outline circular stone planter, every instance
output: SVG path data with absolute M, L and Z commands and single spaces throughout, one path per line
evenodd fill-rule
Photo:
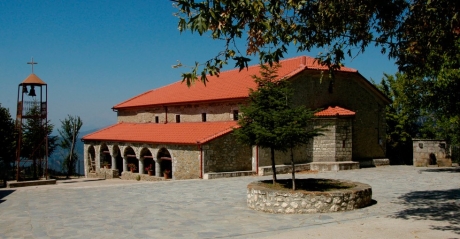
M 353 182 L 344 180 L 335 180 L 327 179 L 337 183 L 352 184 L 352 187 L 345 189 L 335 189 L 328 191 L 313 191 L 297 190 L 295 191 L 269 188 L 260 181 L 250 183 L 247 187 L 247 204 L 249 208 L 260 211 L 272 213 L 294 214 L 295 213 L 322 213 L 344 211 L 352 210 L 370 205 L 372 198 L 372 189 L 370 185 L 357 182 Z

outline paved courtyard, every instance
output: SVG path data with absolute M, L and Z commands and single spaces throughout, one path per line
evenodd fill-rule
M 272 177 L 245 177 L 209 180 L 194 180 L 155 182 L 145 182 L 114 180 L 97 180 L 82 179 L 59 182 L 55 185 L 9 189 L 0 189 L 0 238 L 313 238 L 460 238 L 460 168 L 416 168 L 409 166 L 388 166 L 375 168 L 312 174 L 297 174 L 298 178 L 322 178 L 345 179 L 366 183 L 372 185 L 375 204 L 363 209 L 342 213 L 289 215 L 269 214 L 248 209 L 246 205 L 246 186 L 249 182 Z M 280 178 L 289 178 L 290 175 L 280 175 Z

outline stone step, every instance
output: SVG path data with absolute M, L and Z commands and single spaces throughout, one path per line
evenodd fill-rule
M 41 180 L 23 181 L 18 181 L 20 182 L 15 181 L 11 181 L 7 182 L 7 188 L 14 188 L 21 187 L 34 186 L 45 185 L 49 185 L 56 184 L 56 179 L 51 179 L 47 180 Z
M 225 178 L 234 177 L 247 176 L 251 176 L 255 174 L 253 171 L 236 171 L 234 172 L 220 172 L 210 173 L 206 173 L 203 175 L 203 179 L 210 179 Z
M 313 170 L 321 172 L 330 171 L 350 170 L 355 169 L 359 169 L 359 162 L 349 161 L 343 161 L 339 162 L 314 162 L 310 163 L 310 169 Z

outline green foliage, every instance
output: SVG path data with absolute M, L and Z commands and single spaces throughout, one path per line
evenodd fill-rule
M 61 120 L 61 129 L 57 129 L 61 137 L 61 140 L 59 145 L 63 150 L 67 150 L 67 154 L 64 159 L 63 165 L 63 169 L 67 172 L 67 178 L 71 175 L 75 174 L 76 163 L 78 160 L 78 156 L 75 150 L 76 140 L 77 142 L 79 132 L 83 124 L 79 116 L 74 116 L 68 115 L 66 119 Z
M 254 76 L 255 80 L 258 85 L 258 89 L 254 90 L 250 90 L 248 105 L 241 106 L 242 116 L 238 122 L 241 127 L 236 130 L 235 134 L 242 143 L 249 145 L 257 145 L 263 148 L 269 148 L 271 151 L 271 157 L 273 173 L 273 181 L 276 182 L 276 174 L 274 156 L 274 150 L 285 151 L 307 143 L 310 139 L 319 134 L 320 129 L 314 129 L 310 124 L 313 112 L 307 109 L 303 106 L 293 107 L 290 101 L 292 94 L 292 89 L 288 81 L 283 79 L 279 80 L 276 72 L 278 66 L 270 67 L 263 65 L 261 67 L 261 77 Z
M 370 44 L 380 47 L 382 53 L 395 59 L 401 71 L 414 75 L 427 76 L 435 76 L 444 66 L 460 59 L 459 37 L 460 33 L 460 2 L 448 0 L 425 1 L 391 0 L 384 1 L 376 0 L 364 1 L 352 0 L 348 1 L 334 0 L 281 0 L 277 1 L 267 0 L 205 0 L 198 2 L 194 0 L 174 0 L 179 20 L 179 30 L 195 32 L 201 35 L 208 33 L 213 39 L 225 41 L 225 47 L 215 57 L 204 64 L 200 72 L 200 64 L 196 64 L 190 73 L 183 73 L 183 80 L 189 84 L 201 77 L 201 82 L 206 82 L 206 74 L 218 74 L 220 69 L 232 59 L 240 69 L 248 66 L 249 56 L 258 55 L 261 63 L 269 63 L 278 62 L 287 51 L 287 47 L 292 44 L 300 51 L 309 51 L 314 48 L 323 48 L 325 51 L 317 56 L 319 62 L 329 67 L 331 71 L 340 67 L 345 57 L 354 57 L 365 51 Z M 239 51 L 237 41 L 241 38 L 246 38 L 245 50 Z
M 393 163 L 409 163 L 412 158 L 412 138 L 439 139 L 445 139 L 450 144 L 455 145 L 460 143 L 459 133 L 460 131 L 460 93 L 460 71 L 456 69 L 442 69 L 440 73 L 434 78 L 430 80 L 423 78 L 412 77 L 408 75 L 399 73 L 394 76 L 387 75 L 377 87 L 391 99 L 392 103 L 386 108 L 387 138 L 387 155 Z
M 50 121 L 46 121 L 40 117 L 41 115 L 39 104 L 35 103 L 31 109 L 27 113 L 28 118 L 22 128 L 21 157 L 31 159 L 33 162 L 33 178 L 38 178 L 37 174 L 38 175 L 42 175 L 45 161 L 46 149 L 45 147 L 47 138 L 48 142 L 48 155 L 52 154 L 57 146 L 57 136 L 51 136 L 54 126 Z
M 11 174 L 10 170 L 12 169 L 12 164 L 15 160 L 16 139 L 17 133 L 15 129 L 15 125 L 13 119 L 12 119 L 8 109 L 3 108 L 0 103 L 0 177 L 6 185 L 6 181 L 10 178 Z
M 429 113 L 426 117 L 426 126 L 422 132 L 427 135 L 430 135 L 435 138 L 446 139 L 449 143 L 456 144 L 460 144 L 460 93 L 460 70 L 458 69 L 443 69 L 438 75 L 435 80 L 426 82 L 426 94 L 424 98 L 424 103 Z

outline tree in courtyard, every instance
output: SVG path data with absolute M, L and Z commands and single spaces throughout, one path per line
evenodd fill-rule
M 61 120 L 61 129 L 57 129 L 61 137 L 60 147 L 68 152 L 64 159 L 63 167 L 66 173 L 68 179 L 71 175 L 75 173 L 75 167 L 78 160 L 78 156 L 75 150 L 76 140 L 78 139 L 78 135 L 83 123 L 82 122 L 79 116 L 74 116 L 68 115 L 66 119 Z
M 40 116 L 41 112 L 40 111 L 39 105 L 37 102 L 27 113 L 28 118 L 22 128 L 23 132 L 22 136 L 21 151 L 21 157 L 26 158 L 32 161 L 33 178 L 38 178 L 38 175 L 42 175 L 44 167 L 46 151 L 45 144 L 46 146 L 46 139 L 48 142 L 48 155 L 51 155 L 57 146 L 57 136 L 51 136 L 54 126 L 48 120 L 45 128 L 45 122 Z
M 445 139 L 452 144 L 459 144 L 460 142 L 460 93 L 460 72 L 459 68 L 452 68 L 448 69 L 443 69 L 438 75 L 435 80 L 425 82 L 425 94 L 423 100 L 424 106 L 429 114 L 426 115 L 426 121 L 421 133 L 432 137 Z
M 10 114 L 8 109 L 4 108 L 0 105 L 0 177 L 3 181 L 4 186 L 6 186 L 6 182 L 9 180 L 13 162 L 15 161 L 16 137 L 16 131 L 14 122 Z
M 404 163 L 408 163 L 412 158 L 412 143 L 411 139 L 420 133 L 421 123 L 422 117 L 425 113 L 422 100 L 425 94 L 425 90 L 423 86 L 423 80 L 419 78 L 411 78 L 404 74 L 398 73 L 394 76 L 385 74 L 381 82 L 377 86 L 386 96 L 392 100 L 392 103 L 386 107 L 387 143 L 387 155 L 393 163 L 399 164 Z
M 308 143 L 310 139 L 319 134 L 319 129 L 312 128 L 311 119 L 314 113 L 303 106 L 293 107 L 290 101 L 292 93 L 292 89 L 287 81 L 283 79 L 279 80 L 276 72 L 278 66 L 270 67 L 266 65 L 261 65 L 261 77 L 254 76 L 255 81 L 259 87 L 254 90 L 250 89 L 249 100 L 249 104 L 241 106 L 242 117 L 237 121 L 241 127 L 234 132 L 241 142 L 250 145 L 257 145 L 263 148 L 269 148 L 273 174 L 273 184 L 276 184 L 275 151 L 277 150 L 285 152 L 291 150 L 292 174 L 293 186 L 295 190 L 295 168 L 293 154 L 293 149 L 298 146 Z
M 183 73 L 183 80 L 189 84 L 199 78 L 206 83 L 208 74 L 218 76 L 221 68 L 233 59 L 241 70 L 247 66 L 251 56 L 258 56 L 261 63 L 269 63 L 278 62 L 292 45 L 299 51 L 309 51 L 316 47 L 325 50 L 316 57 L 320 63 L 328 66 L 331 71 L 340 67 L 345 57 L 355 57 L 366 50 L 370 44 L 380 48 L 382 53 L 395 60 L 401 72 L 419 76 L 436 76 L 442 68 L 459 58 L 460 52 L 460 2 L 449 0 L 429 0 L 425 1 L 393 0 L 382 1 L 378 0 L 363 1 L 357 0 L 237 0 L 205 0 L 201 1 L 189 0 L 171 0 L 179 11 L 175 14 L 179 17 L 178 27 L 180 31 L 198 32 L 200 35 L 207 34 L 213 39 L 224 41 L 225 47 L 212 58 L 203 64 L 196 63 L 191 72 Z M 240 50 L 238 46 L 242 41 L 246 48 Z M 457 70 L 460 66 L 457 61 L 456 67 L 451 68 Z

